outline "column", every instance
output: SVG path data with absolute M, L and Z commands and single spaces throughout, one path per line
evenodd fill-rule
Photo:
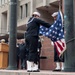
M 64 0 L 64 18 L 65 32 L 65 37 L 67 45 L 67 47 L 66 51 L 64 55 L 65 62 L 64 63 L 65 67 L 64 71 L 67 72 L 75 72 L 75 38 L 74 35 L 75 37 L 75 33 L 74 30 L 75 32 L 74 19 L 74 15 L 73 11 L 74 13 L 73 9 L 74 11 L 73 4 L 73 0 Z

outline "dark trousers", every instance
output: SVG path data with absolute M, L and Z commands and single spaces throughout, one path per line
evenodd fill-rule
M 62 55 L 59 57 L 57 53 L 55 46 L 54 48 L 54 62 L 64 62 L 64 56 Z
M 26 59 L 20 59 L 21 61 L 21 69 L 26 69 Z
M 17 69 L 19 69 L 19 56 L 17 56 Z
M 26 37 L 26 46 L 28 50 L 27 60 L 28 60 L 37 64 L 38 60 L 38 54 L 37 50 L 38 44 L 38 36 L 30 36 Z

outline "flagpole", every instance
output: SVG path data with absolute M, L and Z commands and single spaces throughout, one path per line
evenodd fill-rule
M 58 0 L 59 4 L 59 10 L 61 10 L 61 0 Z

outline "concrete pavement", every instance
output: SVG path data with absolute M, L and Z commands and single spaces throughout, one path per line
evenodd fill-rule
M 0 75 L 75 75 L 75 72 L 55 72 L 47 70 L 46 72 L 46 70 L 42 70 L 39 72 L 28 72 L 25 70 L 0 70 Z

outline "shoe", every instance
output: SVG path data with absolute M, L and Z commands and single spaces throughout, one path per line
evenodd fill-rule
M 38 70 L 32 70 L 32 72 L 40 72 L 39 68 Z
M 21 70 L 24 70 L 25 68 L 26 67 L 21 67 Z
M 34 72 L 31 70 L 27 70 L 27 72 Z
M 27 72 L 40 72 L 40 70 L 27 70 Z
M 56 70 L 52 70 L 55 71 L 61 71 L 61 69 L 54 69 Z
M 21 67 L 21 71 L 23 68 L 24 67 Z

